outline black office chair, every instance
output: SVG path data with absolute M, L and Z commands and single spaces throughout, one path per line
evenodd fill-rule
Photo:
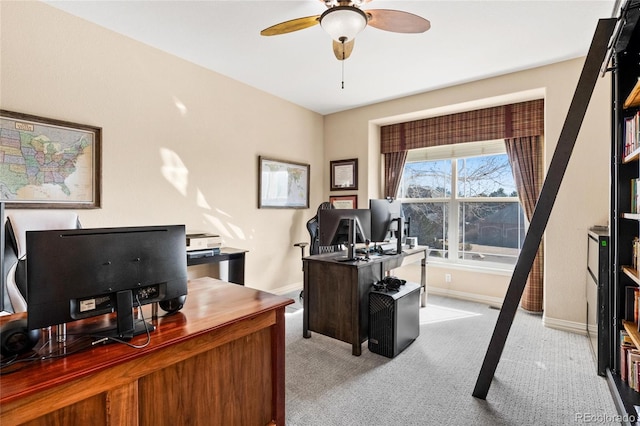
M 307 222 L 306 226 L 310 236 L 310 243 L 302 242 L 293 245 L 301 248 L 301 257 L 305 258 L 305 247 L 310 246 L 310 255 L 335 252 L 342 250 L 342 246 L 338 245 L 325 246 L 321 246 L 319 242 L 319 223 L 318 219 L 320 210 L 332 209 L 336 208 L 329 202 L 322 202 L 317 209 L 316 215 Z M 303 291 L 301 291 L 299 297 L 303 299 Z
M 307 228 L 309 232 L 311 240 L 310 255 L 328 253 L 334 252 L 341 251 L 343 246 L 339 245 L 334 245 L 324 246 L 320 245 L 319 234 L 319 210 L 333 209 L 335 208 L 331 203 L 327 202 L 322 202 L 318 208 L 316 215 L 307 222 Z

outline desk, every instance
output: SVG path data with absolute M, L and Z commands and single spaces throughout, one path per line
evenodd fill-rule
M 198 424 L 255 425 L 285 425 L 285 362 L 284 353 L 285 333 L 284 310 L 291 299 L 209 278 L 200 278 L 189 283 L 189 294 L 183 309 L 174 315 L 161 316 L 152 322 L 158 327 L 151 335 L 151 343 L 143 349 L 136 349 L 119 344 L 98 345 L 63 358 L 25 364 L 20 372 L 3 376 L 0 388 L 0 424 L 9 426 L 27 422 L 31 425 L 154 425 Z M 72 333 L 85 322 L 98 320 L 89 319 L 68 324 L 68 332 Z M 134 338 L 129 342 L 140 345 L 146 341 L 146 334 Z M 1 323 L 25 314 L 17 314 L 0 318 Z M 143 310 L 150 315 L 150 305 Z
M 228 261 L 228 276 L 226 281 L 238 284 L 244 285 L 245 259 L 245 254 L 247 250 L 238 249 L 229 247 L 222 247 L 219 254 L 213 256 L 190 259 L 187 259 L 187 266 L 191 266 L 204 264 L 217 263 Z
M 310 338 L 312 331 L 352 344 L 352 355 L 361 356 L 361 345 L 368 337 L 368 295 L 371 289 L 371 284 L 380 281 L 388 271 L 412 262 L 421 261 L 421 305 L 426 307 L 426 263 L 428 246 L 418 246 L 412 249 L 405 248 L 401 255 L 372 255 L 370 261 L 340 261 L 339 258 L 345 256 L 345 252 L 324 254 L 309 256 L 303 259 L 304 280 L 303 317 L 303 337 Z

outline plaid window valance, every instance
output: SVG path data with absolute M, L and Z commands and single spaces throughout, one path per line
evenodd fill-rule
M 381 128 L 381 150 L 383 154 L 433 146 L 490 140 L 544 135 L 544 99 L 535 100 L 429 118 L 383 126 Z

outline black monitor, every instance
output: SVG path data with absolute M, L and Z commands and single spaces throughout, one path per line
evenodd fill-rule
M 318 211 L 319 245 L 324 246 L 338 245 L 342 244 L 347 246 L 348 253 L 346 261 L 355 259 L 355 244 L 360 243 L 366 243 L 369 238 L 371 227 L 371 212 L 367 209 L 326 209 Z
M 402 235 L 404 224 L 404 217 L 402 211 L 402 204 L 400 200 L 384 199 L 370 199 L 369 204 L 371 215 L 371 240 L 374 242 L 382 242 L 388 240 L 389 233 L 395 232 L 397 240 L 397 253 L 401 253 L 402 241 Z
M 375 242 L 382 242 L 388 240 L 388 234 L 398 230 L 397 219 L 403 217 L 402 210 L 402 205 L 399 200 L 381 199 L 370 199 L 369 204 L 371 212 L 371 240 Z
M 153 325 L 133 319 L 133 307 L 158 302 L 175 310 L 179 310 L 187 294 L 186 236 L 184 225 L 33 231 L 26 232 L 27 256 L 27 318 L 29 331 L 114 312 L 117 312 L 117 327 L 107 330 L 100 330 L 99 335 L 127 338 L 153 329 Z

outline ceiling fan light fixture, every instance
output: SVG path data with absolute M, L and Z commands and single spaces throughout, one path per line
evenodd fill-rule
M 366 27 L 368 19 L 366 14 L 361 10 L 356 7 L 350 6 L 338 6 L 329 9 L 322 14 L 320 18 L 320 25 L 334 40 L 345 43 L 351 40 Z

